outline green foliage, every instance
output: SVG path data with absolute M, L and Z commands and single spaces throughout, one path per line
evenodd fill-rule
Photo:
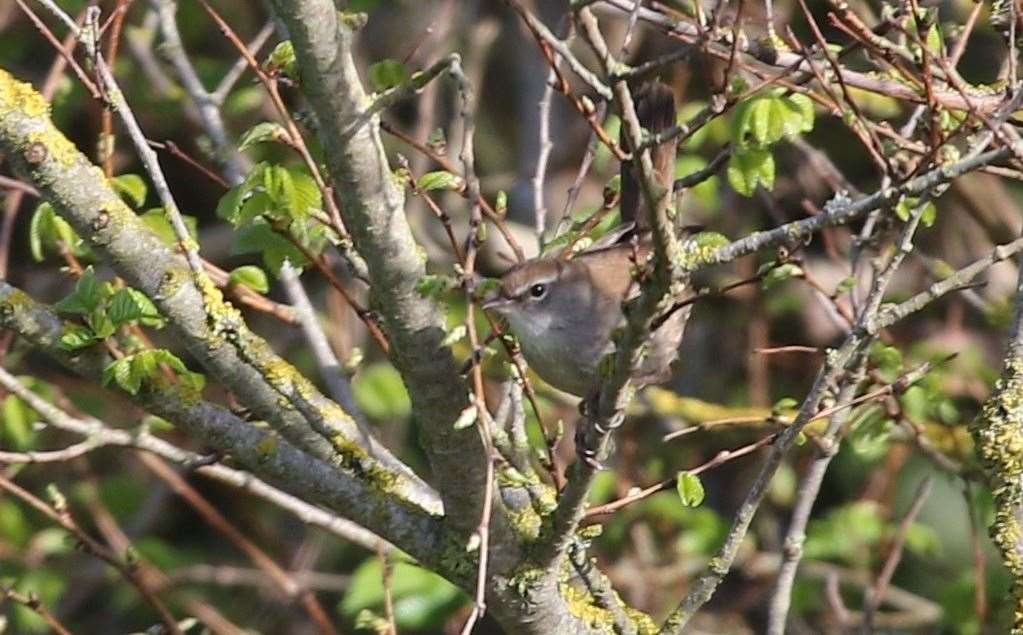
M 464 185 L 462 178 L 450 172 L 441 170 L 426 173 L 420 176 L 417 182 L 417 187 L 422 190 L 427 191 L 436 190 L 459 191 Z
M 774 403 L 771 410 L 772 416 L 780 416 L 799 407 L 800 403 L 797 399 L 790 397 L 783 397 Z
M 837 561 L 858 569 L 871 568 L 882 553 L 877 548 L 891 541 L 896 530 L 895 525 L 886 521 L 878 504 L 872 501 L 856 501 L 833 510 L 824 519 L 810 521 L 804 551 L 805 558 Z M 908 552 L 923 556 L 934 555 L 940 548 L 940 541 L 933 528 L 914 521 L 907 532 L 905 546 Z
M 85 324 L 67 324 L 60 338 L 59 345 L 63 350 L 72 351 L 84 348 L 113 335 L 119 327 L 137 324 L 160 329 L 165 325 L 165 320 L 150 299 L 139 291 L 127 287 L 116 290 L 111 283 L 100 281 L 95 275 L 94 269 L 90 265 L 83 272 L 76 283 L 74 291 L 53 306 L 58 312 L 82 316 Z
M 52 607 L 63 596 L 68 580 L 66 574 L 47 568 L 36 568 L 25 572 L 18 580 L 15 586 L 16 590 L 23 594 L 37 597 L 43 606 Z M 13 612 L 14 632 L 21 633 L 48 633 L 52 631 L 43 619 L 36 613 L 27 608 L 16 604 Z
M 850 426 L 850 432 L 847 440 L 849 449 L 863 460 L 870 462 L 879 460 L 888 452 L 892 433 L 896 427 L 896 422 L 886 415 L 883 409 L 877 406 L 870 406 L 857 413 Z
M 762 284 L 763 289 L 767 290 L 772 288 L 780 283 L 795 277 L 801 277 L 803 273 L 802 269 L 797 265 L 793 263 L 785 263 L 770 269 L 763 279 Z
M 162 387 L 167 378 L 162 375 L 161 364 L 171 370 L 184 388 L 196 393 L 201 392 L 205 384 L 205 378 L 202 374 L 189 371 L 183 362 L 171 352 L 163 349 L 154 349 L 141 351 L 114 361 L 105 368 L 103 374 L 103 385 L 115 384 L 132 395 L 137 394 L 144 384 L 156 387 Z
M 376 91 L 383 91 L 401 84 L 410 78 L 410 72 L 403 63 L 393 59 L 385 59 L 371 65 L 369 69 L 369 80 Z
M 158 236 L 163 243 L 169 247 L 173 247 L 177 245 L 178 239 L 173 227 L 167 217 L 166 213 L 162 207 L 158 207 L 147 210 L 139 216 L 139 217 L 146 226 Z M 193 216 L 187 215 L 182 215 L 182 219 L 189 234 L 192 239 L 198 239 L 197 219 Z
M 419 294 L 425 297 L 438 297 L 453 290 L 458 289 L 460 284 L 456 277 L 436 274 L 426 274 L 417 282 L 416 289 Z
M 391 578 L 391 589 L 395 618 L 399 629 L 438 632 L 451 613 L 466 601 L 466 597 L 459 589 L 436 574 L 404 561 L 394 562 Z M 339 606 L 340 613 L 352 621 L 365 609 L 378 615 L 384 611 L 383 563 L 375 556 L 367 559 L 353 572 L 348 590 Z M 362 618 L 367 625 L 374 623 L 368 614 Z
M 718 186 L 720 180 L 715 174 L 688 190 L 697 201 L 704 207 L 708 209 L 715 209 L 719 206 Z M 707 165 L 707 160 L 696 154 L 679 154 L 676 161 L 675 178 L 680 179 L 704 169 Z
M 130 287 L 125 287 L 114 293 L 109 304 L 108 315 L 114 326 L 118 327 L 137 322 L 145 326 L 161 328 L 165 325 L 165 320 L 159 313 L 156 307 L 146 295 Z
M 286 259 L 299 269 L 309 264 L 302 248 L 317 256 L 327 244 L 327 228 L 313 216 L 323 216 L 321 193 L 314 180 L 304 167 L 286 167 L 263 162 L 256 165 L 243 183 L 231 189 L 222 197 L 217 206 L 218 217 L 228 220 L 237 230 L 233 247 L 234 253 L 261 253 L 266 268 L 276 275 Z
M 693 151 L 707 143 L 718 145 L 726 143 L 730 137 L 729 127 L 725 117 L 715 117 L 688 137 L 681 146 L 684 150 Z M 677 122 L 681 127 L 691 122 L 708 105 L 705 101 L 693 100 L 680 105 L 677 115 Z
M 898 348 L 887 345 L 880 341 L 875 341 L 871 347 L 869 355 L 869 361 L 876 369 L 883 379 L 887 382 L 894 382 L 903 372 L 903 358 L 902 353 Z
M 33 425 L 40 419 L 38 413 L 19 397 L 13 394 L 8 394 L 0 400 L 0 448 L 6 448 L 18 451 L 33 449 L 37 435 Z M 48 400 L 52 399 L 52 392 L 46 384 L 30 376 L 20 376 L 19 381 L 35 393 Z
M 241 135 L 239 142 L 238 151 L 242 152 L 251 147 L 257 144 L 267 142 L 276 142 L 288 138 L 285 129 L 279 124 L 275 122 L 263 122 L 254 126 Z
M 277 44 L 267 57 L 263 64 L 264 69 L 271 73 L 278 72 L 293 78 L 297 78 L 296 65 L 296 61 L 293 46 L 290 40 L 286 40 Z
M 702 503 L 705 497 L 705 492 L 703 484 L 698 475 L 692 473 L 687 471 L 681 471 L 677 474 L 676 481 L 676 490 L 683 505 L 687 507 L 697 507 Z
M 369 365 L 361 370 L 353 380 L 353 391 L 356 402 L 367 415 L 378 420 L 394 421 L 406 419 L 411 412 L 411 401 L 399 374 L 390 364 L 381 362 Z
M 544 245 L 544 254 L 549 254 L 559 250 L 572 243 L 572 252 L 576 253 L 591 247 L 597 241 L 607 235 L 610 231 L 619 227 L 621 223 L 620 213 L 617 209 L 608 213 L 588 231 L 582 234 L 590 215 L 598 211 L 593 211 L 584 214 L 580 214 L 578 219 L 573 215 L 573 225 L 562 234 Z
M 894 209 L 895 215 L 901 220 L 905 222 L 909 220 L 917 211 L 920 206 L 920 199 L 916 197 L 902 197 L 896 205 Z M 926 227 L 931 227 L 936 219 L 937 209 L 933 201 L 928 200 L 924 203 L 920 218 L 920 224 Z
M 869 567 L 872 561 L 872 548 L 878 544 L 884 534 L 884 521 L 877 503 L 870 501 L 859 501 L 842 506 L 832 511 L 824 518 L 811 521 L 808 526 L 806 541 L 804 547 L 804 558 L 839 561 L 860 568 Z
M 742 150 L 734 150 L 727 167 L 726 174 L 729 184 L 740 194 L 747 197 L 752 196 L 758 185 L 762 185 L 768 190 L 773 189 L 775 174 L 775 162 L 770 150 L 759 148 L 751 148 Z
M 42 202 L 36 207 L 31 220 L 29 230 L 29 245 L 33 258 L 37 261 L 43 261 L 47 250 L 59 254 L 62 245 L 74 255 L 80 258 L 89 254 L 88 248 L 70 225 L 62 218 L 56 214 L 49 202 Z
M 54 308 L 60 312 L 79 314 L 88 314 L 98 308 L 100 304 L 112 295 L 113 289 L 109 283 L 99 281 L 96 277 L 92 266 L 88 266 L 77 281 L 73 292 L 58 302 Z
M 122 197 L 128 203 L 136 208 L 141 207 L 146 201 L 148 189 L 145 181 L 141 176 L 134 174 L 124 174 L 113 177 L 110 181 L 112 186 Z
M 728 181 L 736 191 L 744 196 L 752 196 L 758 184 L 772 190 L 775 176 L 775 163 L 769 147 L 784 139 L 793 137 L 813 129 L 814 113 L 812 101 L 804 95 L 798 93 L 786 95 L 781 90 L 757 95 L 740 103 L 734 113 L 732 123 L 732 151 L 727 170 Z
M 229 273 L 229 284 L 234 285 L 243 285 L 259 293 L 266 293 L 269 289 L 269 283 L 265 272 L 258 267 L 250 265 L 246 265 L 235 268 Z

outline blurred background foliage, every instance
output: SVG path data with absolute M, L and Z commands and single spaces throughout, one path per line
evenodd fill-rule
M 799 632 L 816 632 L 834 606 L 826 581 L 841 573 L 841 597 L 853 610 L 887 555 L 895 529 L 923 478 L 933 477 L 931 493 L 908 532 L 905 554 L 892 582 L 919 602 L 902 607 L 911 616 L 939 606 L 940 618 L 907 632 L 1001 633 L 1007 623 L 1006 576 L 985 535 L 992 508 L 965 431 L 995 379 L 1015 276 L 1011 264 L 991 269 L 984 287 L 942 301 L 888 331 L 871 358 L 872 381 L 879 386 L 926 361 L 946 360 L 900 397 L 858 408 L 819 497 L 805 548 L 806 564 L 797 582 L 794 611 Z M 764 422 L 715 425 L 667 443 L 661 437 L 686 425 L 790 411 L 841 330 L 821 291 L 842 298 L 844 274 L 827 252 L 849 248 L 850 232 L 834 228 L 798 255 L 798 267 L 769 281 L 697 303 L 675 380 L 640 397 L 618 441 L 613 471 L 601 472 L 592 502 L 604 503 L 762 437 Z M 537 107 L 548 70 L 516 17 L 499 2 L 447 0 L 361 0 L 345 8 L 369 13 L 358 44 L 364 76 L 381 88 L 453 51 L 462 53 L 479 93 L 477 168 L 487 200 L 505 199 L 524 246 L 534 251 L 531 178 L 539 148 Z M 171 603 L 198 596 L 238 624 L 259 633 L 311 633 L 306 615 L 252 572 L 245 558 L 126 450 L 102 449 L 62 466 L 3 467 L 36 493 L 54 483 L 85 527 L 101 531 L 106 518 L 120 526 L 139 555 L 168 574 Z M 758 464 L 755 453 L 702 474 L 703 503 L 687 507 L 669 490 L 601 518 L 602 531 L 593 538 L 598 559 L 624 598 L 638 608 L 662 615 L 718 546 Z M 0 498 L 0 581 L 36 595 L 77 632 L 128 632 L 147 628 L 148 612 L 135 593 L 44 519 L 11 498 Z M 289 570 L 301 573 L 344 628 L 380 628 L 384 607 L 383 564 L 377 555 L 305 526 L 278 509 L 209 481 L 191 478 L 203 495 Z M 916 255 L 896 280 L 890 300 L 904 299 L 932 280 L 1020 234 L 1020 187 L 985 173 L 962 178 L 936 206 L 933 224 L 921 234 Z M 772 188 L 740 193 L 723 171 L 681 198 L 686 221 L 733 238 L 811 213 L 832 196 L 832 186 L 796 143 L 774 145 Z M 238 270 L 238 281 L 283 302 L 274 274 L 283 256 L 303 262 L 291 244 L 237 220 L 246 210 L 225 197 L 225 188 L 176 156 L 160 156 L 179 205 L 193 220 L 205 256 L 226 270 Z M 397 374 L 316 270 L 303 277 L 329 327 L 330 342 L 351 371 L 356 400 L 386 444 L 425 474 L 408 397 Z M 183 113 L 183 94 L 170 75 L 144 1 L 129 8 L 115 73 L 150 140 L 173 143 L 208 166 L 210 142 Z M 747 540 L 741 562 L 709 607 L 708 632 L 756 632 L 773 576 L 769 555 L 778 553 L 801 470 L 813 455 L 813 426 L 806 442 L 783 466 Z M 54 248 L 67 230 L 27 197 L 16 219 L 8 280 L 53 303 L 73 291 Z M 263 140 L 255 126 L 274 117 L 262 88 L 246 73 L 222 105 L 232 139 L 255 138 L 245 150 L 261 180 L 286 167 L 293 188 L 253 213 L 288 207 L 310 178 L 289 148 Z M 467 597 L 435 575 L 399 559 L 387 564 L 400 632 L 456 632 L 468 611 Z M 70 376 L 17 341 L 7 350 L 4 365 L 23 374 L 35 391 L 117 426 L 135 427 L 144 416 L 120 396 Z M 442 83 L 384 113 L 385 122 L 453 159 L 459 144 L 456 94 Z M 586 125 L 556 93 L 552 103 L 552 155 L 546 191 L 550 227 L 556 227 L 589 137 Z M 39 86 L 55 54 L 12 1 L 0 4 L 0 66 Z M 182 0 L 177 14 L 184 45 L 207 88 L 215 86 L 236 61 L 236 53 L 196 3 Z M 800 141 L 820 150 L 863 192 L 877 188 L 876 175 L 844 123 L 820 111 Z M 97 157 L 101 107 L 67 74 L 52 99 L 54 121 L 84 152 Z M 59 447 L 62 435 L 36 425 L 37 415 L 13 394 L 0 397 L 0 447 L 14 451 Z M 680 98 L 679 120 L 685 122 L 704 106 L 723 69 L 695 55 L 662 74 Z M 681 146 L 677 168 L 680 177 L 703 168 L 734 135 L 735 112 L 721 116 Z M 971 83 L 991 82 L 1003 50 L 984 13 L 959 68 Z M 317 372 L 298 330 L 250 310 L 250 324 L 311 378 Z M 440 224 L 410 191 L 408 213 L 439 277 L 453 274 Z M 142 215 L 157 204 L 126 141 L 119 135 L 113 156 L 126 198 Z M 570 216 L 578 222 L 600 208 L 603 188 L 618 171 L 617 162 L 601 147 Z M 252 37 L 268 19 L 259 3 L 219 0 L 215 5 L 243 39 Z M 872 118 L 900 126 L 910 111 L 890 97 L 858 92 L 859 104 Z M 414 179 L 441 168 L 396 137 L 386 137 L 393 165 L 405 156 Z M 575 421 L 573 403 L 541 385 L 538 399 L 544 421 Z M 31 611 L 6 603 L 0 609 L 8 633 L 44 632 L 46 627 Z M 946 36 L 964 23 L 971 1 L 935 1 Z M 465 305 L 445 291 L 456 351 L 464 358 L 470 350 L 459 325 Z M 665 52 L 670 43 L 642 30 L 631 58 L 641 61 Z M 465 202 L 442 188 L 433 193 L 458 228 L 465 228 Z M 782 0 L 774 5 L 776 19 L 805 37 L 795 2 Z M 720 285 L 752 274 L 770 255 L 710 275 Z M 485 270 L 496 275 L 507 265 L 493 230 Z M 72 244 L 75 255 L 106 281 L 112 275 L 84 246 Z M 566 2 L 535 2 L 536 12 L 554 26 Z M 165 422 L 148 420 L 151 429 L 184 446 L 190 443 Z M 486 360 L 495 391 L 506 364 L 501 352 Z M 749 3 L 745 26 L 755 35 L 763 28 L 761 9 Z M 791 344 L 818 351 L 757 354 L 758 349 Z M 185 356 L 165 334 L 152 333 L 158 344 Z M 304 109 L 295 90 L 285 96 L 300 118 Z M 60 5 L 75 15 L 86 2 L 63 0 Z M 322 247 L 324 239 L 305 231 L 303 243 Z M 612 40 L 625 23 L 608 19 Z M 533 436 L 542 435 L 530 410 Z M 877 12 L 879 3 L 856 3 Z

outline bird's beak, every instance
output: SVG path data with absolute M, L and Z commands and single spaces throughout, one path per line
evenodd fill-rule
M 493 310 L 499 313 L 501 313 L 512 304 L 512 300 L 504 297 L 498 292 L 496 292 L 486 298 L 485 298 L 481 306 L 484 310 Z

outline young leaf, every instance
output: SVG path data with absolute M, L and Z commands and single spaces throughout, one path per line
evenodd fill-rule
M 438 190 L 445 190 L 456 191 L 460 190 L 463 184 L 462 179 L 458 176 L 446 171 L 435 171 L 424 174 L 418 179 L 417 184 L 419 188 L 425 191 Z
M 695 507 L 700 505 L 703 501 L 705 497 L 705 491 L 699 476 L 687 471 L 679 471 L 677 477 L 676 490 L 683 505 L 687 507 Z
M 788 279 L 801 276 L 803 272 L 799 266 L 793 263 L 786 263 L 770 270 L 763 280 L 762 287 L 766 290 Z
M 108 316 L 115 326 L 119 327 L 130 322 L 137 321 L 144 325 L 159 328 L 163 326 L 164 320 L 151 300 L 144 294 L 133 288 L 127 287 L 117 291 L 111 299 L 108 311 Z
M 58 341 L 58 345 L 61 349 L 69 352 L 73 352 L 92 345 L 96 340 L 95 336 L 89 328 L 81 325 L 73 324 L 66 326 Z
M 205 383 L 205 378 L 200 374 L 189 371 L 182 361 L 172 353 L 164 349 L 155 349 L 142 351 L 124 357 L 111 363 L 104 369 L 102 381 L 104 386 L 114 382 L 121 388 L 133 395 L 138 393 L 144 383 L 154 385 L 164 381 L 159 365 L 164 364 L 174 372 L 182 386 L 196 392 L 201 391 Z
M 266 59 L 264 63 L 264 68 L 270 72 L 279 71 L 291 77 L 297 77 L 295 56 L 292 44 L 290 40 L 285 40 L 276 45 L 276 46 Z
M 776 416 L 784 413 L 784 412 L 793 410 L 799 406 L 799 402 L 795 398 L 789 397 L 783 397 L 776 402 L 772 407 L 772 415 Z
M 370 80 L 376 91 L 383 91 L 396 86 L 409 79 L 409 73 L 405 66 L 399 61 L 392 59 L 386 59 L 370 65 L 369 72 Z
M 256 144 L 273 141 L 279 141 L 287 137 L 285 129 L 279 124 L 275 122 L 261 122 L 248 130 L 243 134 L 239 142 L 238 152 L 242 152 Z
M 250 265 L 241 266 L 232 270 L 229 276 L 229 284 L 236 285 L 243 285 L 259 293 L 266 293 L 269 289 L 268 279 L 265 272 L 258 267 Z
M 164 242 L 167 246 L 172 247 L 176 246 L 178 242 L 177 236 L 170 222 L 167 218 L 163 208 L 158 207 L 148 210 L 139 216 L 140 220 Z M 182 215 L 182 219 L 192 239 L 197 239 L 197 222 L 194 216 L 186 215 Z
M 75 290 L 56 304 L 55 308 L 60 312 L 86 315 L 96 309 L 99 303 L 111 294 L 107 284 L 99 281 L 95 276 L 93 268 L 89 265 L 76 283 Z
M 748 197 L 752 196 L 758 185 L 762 185 L 769 190 L 773 188 L 775 173 L 775 166 L 773 156 L 769 150 L 754 148 L 748 148 L 743 150 L 736 149 L 730 157 L 726 173 L 728 181 L 739 194 Z
M 147 195 L 147 185 L 143 178 L 138 175 L 128 173 L 111 178 L 111 186 L 127 201 L 133 204 L 136 208 L 142 206 L 145 202 Z
M 228 190 L 220 199 L 216 208 L 216 213 L 217 217 L 228 221 L 237 226 L 235 222 L 245 196 L 249 189 L 245 182 Z
M 56 251 L 59 247 L 59 243 L 77 255 L 83 255 L 82 242 L 71 226 L 62 218 L 55 213 L 51 205 L 47 202 L 42 202 L 37 206 L 30 223 L 29 237 L 32 256 L 37 261 L 42 261 L 45 257 L 44 248 L 49 247 Z

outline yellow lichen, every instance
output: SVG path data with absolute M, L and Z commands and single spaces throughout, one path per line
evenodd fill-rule
M 565 580 L 558 583 L 560 595 L 565 602 L 569 613 L 592 628 L 608 633 L 613 633 L 617 632 L 614 626 L 614 616 L 611 611 L 598 605 L 596 600 L 591 593 Z M 613 601 L 618 602 L 626 616 L 631 620 L 640 635 L 652 635 L 657 633 L 657 627 L 649 616 L 638 610 L 626 607 L 621 601 L 617 593 L 612 591 Z
M 1014 633 L 1023 633 L 1023 531 L 1020 526 L 1018 515 L 1023 507 L 1023 360 L 1015 357 L 1006 360 L 1004 372 L 977 419 L 970 426 L 976 449 L 989 482 L 994 499 L 995 515 L 990 530 L 992 540 L 1000 550 L 1002 559 L 1012 578 L 1012 592 L 1015 600 Z
M 49 103 L 29 83 L 19 81 L 6 71 L 0 68 L 0 118 L 18 110 L 30 117 L 40 117 L 49 115 Z
M 47 158 L 56 161 L 62 166 L 66 167 L 71 165 L 82 157 L 78 148 L 57 129 L 50 124 L 45 129 L 30 133 L 26 137 L 26 150 L 34 146 L 44 148 L 47 154 Z M 93 165 L 97 178 L 104 178 L 101 171 Z

